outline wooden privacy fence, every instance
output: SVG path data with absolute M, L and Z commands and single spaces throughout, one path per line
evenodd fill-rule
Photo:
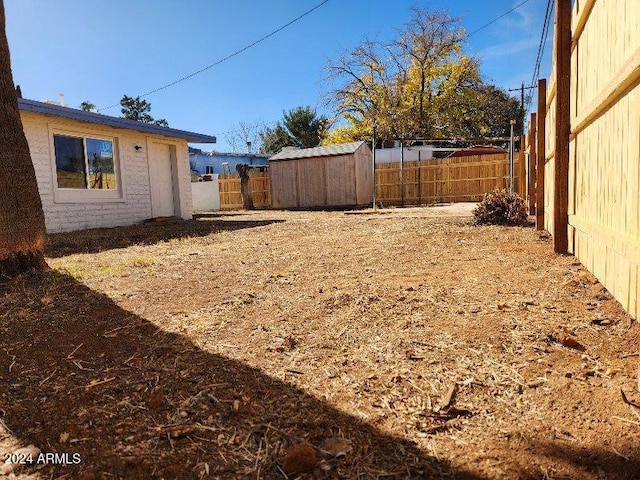
M 640 29 L 640 7 L 628 0 L 556 0 L 553 66 L 548 87 L 543 79 L 539 83 L 537 116 L 531 119 L 532 131 L 528 140 L 529 153 L 536 157 L 528 172 L 529 185 L 534 187 L 529 199 L 536 214 L 537 227 L 552 232 L 555 252 L 572 253 L 590 270 L 631 315 L 637 318 L 640 313 L 640 156 Z
M 437 202 L 453 202 L 480 201 L 485 193 L 498 189 L 509 188 L 509 157 L 507 153 L 487 155 L 474 155 L 441 159 L 433 159 L 400 163 L 388 163 L 376 165 L 376 201 L 385 205 L 416 205 Z M 515 191 L 522 192 L 520 166 L 522 162 L 518 154 L 515 159 L 514 178 Z
M 240 184 L 240 179 L 239 175 L 228 175 L 219 175 L 220 201 L 221 210 L 235 210 L 242 209 L 243 205 Z M 255 208 L 269 208 L 271 205 L 271 190 L 269 173 L 265 172 L 258 172 L 254 173 L 250 173 L 250 184 L 253 202 Z
M 438 202 L 453 202 L 480 201 L 485 193 L 498 189 L 509 188 L 509 160 L 508 153 L 503 154 L 477 155 L 439 159 L 433 159 L 400 163 L 376 164 L 376 202 L 385 205 L 417 205 Z M 240 186 L 240 179 L 238 175 L 219 175 L 219 182 L 221 210 L 235 210 L 243 208 Z M 271 190 L 269 173 L 251 173 L 250 178 L 253 202 L 256 208 L 271 208 Z M 524 176 L 520 172 L 524 157 L 517 152 L 514 161 L 514 190 L 519 193 L 525 191 Z

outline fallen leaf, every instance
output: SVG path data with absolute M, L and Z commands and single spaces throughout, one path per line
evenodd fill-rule
M 455 383 L 451 384 L 446 393 L 441 400 L 441 405 L 439 409 L 440 410 L 444 409 L 450 406 L 453 401 L 454 398 L 457 391 L 457 385 L 458 384 Z
M 320 448 L 334 457 L 343 457 L 350 453 L 353 449 L 352 443 L 348 439 L 337 437 L 327 438 L 321 445 Z
M 586 347 L 585 347 L 574 338 L 569 336 L 566 336 L 562 338 L 560 343 L 565 347 L 581 351 L 586 351 Z
M 63 432 L 65 433 L 61 433 L 59 437 L 59 442 L 62 443 L 66 443 L 68 440 L 70 436 L 71 435 L 67 432 Z

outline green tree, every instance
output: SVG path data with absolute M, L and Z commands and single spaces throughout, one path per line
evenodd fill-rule
M 122 107 L 121 112 L 124 118 L 145 123 L 150 123 L 169 127 L 168 122 L 164 119 L 155 119 L 150 115 L 151 103 L 139 97 L 131 97 L 124 95 L 120 101 Z
M 300 148 L 311 148 L 319 145 L 327 132 L 329 121 L 326 117 L 317 115 L 317 112 L 308 106 L 305 107 L 298 107 L 283 114 L 283 125 L 294 140 L 294 145 Z
M 43 210 L 38 190 L 34 168 L 30 156 L 28 143 L 24 134 L 18 107 L 16 88 L 13 81 L 5 23 L 4 3 L 0 0 L 0 106 L 0 182 L 0 266 L 0 282 L 29 270 L 42 270 L 47 268 L 43 253 L 46 234 Z
M 260 132 L 260 136 L 262 143 L 261 151 L 264 153 L 276 153 L 286 146 L 294 146 L 300 148 L 311 148 L 319 145 L 327 134 L 329 125 L 329 119 L 323 116 L 318 116 L 316 111 L 309 106 L 301 107 L 301 106 L 284 113 L 282 121 L 277 122 L 274 128 L 266 128 Z
M 259 133 L 261 144 L 260 152 L 266 154 L 274 154 L 279 152 L 283 148 L 287 146 L 294 146 L 294 140 L 284 127 L 278 121 L 274 128 L 266 127 Z
M 83 101 L 80 105 L 81 110 L 86 111 L 92 111 L 96 109 L 96 105 L 89 101 Z
M 477 83 L 462 90 L 459 95 L 449 97 L 446 104 L 440 107 L 449 112 L 449 122 L 442 132 L 445 137 L 461 136 L 472 137 L 508 137 L 510 132 L 510 120 L 516 120 L 515 131 L 522 131 L 522 125 L 524 117 L 524 113 L 519 100 L 511 96 L 504 90 L 493 85 L 482 83 Z

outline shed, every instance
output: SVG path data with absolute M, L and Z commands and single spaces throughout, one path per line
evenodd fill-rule
M 350 207 L 367 205 L 373 201 L 373 175 L 372 152 L 368 145 L 363 141 L 344 144 L 283 151 L 269 158 L 272 199 L 272 208 L 299 209 L 333 207 Z
M 216 143 L 216 138 L 212 136 L 83 111 L 58 105 L 19 98 L 19 106 L 24 132 L 28 142 L 44 213 L 46 230 L 51 233 L 101 227 L 132 225 L 153 217 L 174 216 L 190 220 L 192 211 L 191 183 L 187 143 Z

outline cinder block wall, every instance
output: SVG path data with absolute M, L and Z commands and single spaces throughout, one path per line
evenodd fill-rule
M 173 145 L 176 150 L 179 202 L 176 202 L 176 215 L 186 219 L 191 218 L 191 193 L 187 141 L 159 136 L 150 136 L 143 133 L 91 124 L 23 111 L 21 115 L 25 134 L 29 145 L 43 207 L 47 232 L 52 233 L 102 227 L 111 227 L 137 224 L 151 217 L 151 191 L 149 182 L 148 153 L 147 145 L 150 140 L 161 141 Z M 119 198 L 115 199 L 91 201 L 83 201 L 81 197 L 84 192 L 80 190 L 73 201 L 62 200 L 56 194 L 55 161 L 52 138 L 55 132 L 81 136 L 91 136 L 113 138 L 119 169 Z M 135 150 L 136 145 L 143 146 L 140 150 Z

